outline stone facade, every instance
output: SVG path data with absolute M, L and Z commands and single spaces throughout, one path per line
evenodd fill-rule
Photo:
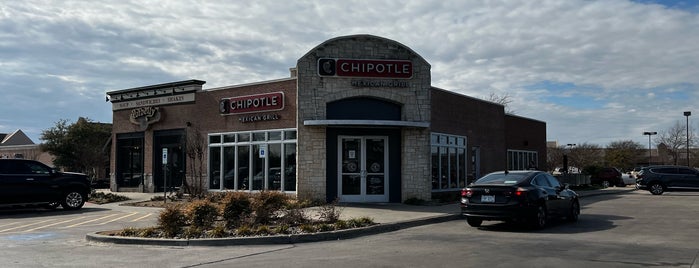
M 325 162 L 322 158 L 326 153 L 325 143 L 326 133 L 323 126 L 304 126 L 304 120 L 326 120 L 326 104 L 333 101 L 355 97 L 368 97 L 391 101 L 401 105 L 401 120 L 413 122 L 429 122 L 431 111 L 430 91 L 431 83 L 430 65 L 419 55 L 407 47 L 394 41 L 370 35 L 357 35 L 331 39 L 314 48 L 297 61 L 298 115 L 298 150 L 299 160 L 298 177 L 305 182 L 299 184 L 299 197 L 304 198 L 321 199 L 326 197 L 326 181 L 338 178 L 335 174 L 327 174 Z M 406 80 L 408 87 L 373 87 L 367 88 L 353 87 L 351 82 L 357 78 L 319 76 L 317 61 L 322 58 L 367 59 L 378 60 L 404 60 L 411 61 L 413 65 L 413 73 L 411 78 Z M 426 200 L 430 200 L 429 171 L 430 166 L 429 151 L 429 131 L 425 129 L 413 129 L 407 128 L 402 131 L 402 183 L 402 201 L 411 197 L 420 198 Z

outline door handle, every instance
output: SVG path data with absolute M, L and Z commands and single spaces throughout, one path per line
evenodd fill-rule
M 34 181 L 34 178 L 28 178 L 25 180 L 30 181 Z

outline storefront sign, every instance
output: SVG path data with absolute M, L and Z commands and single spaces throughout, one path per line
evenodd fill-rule
M 397 87 L 406 88 L 410 86 L 409 82 L 405 80 L 352 80 L 350 84 L 354 87 Z
M 129 121 L 134 124 L 139 125 L 139 130 L 143 131 L 147 129 L 149 125 L 159 121 L 161 117 L 160 113 L 159 108 L 155 107 L 140 107 L 138 108 L 132 109 L 129 117 Z
M 190 93 L 178 95 L 166 96 L 154 98 L 143 99 L 121 102 L 112 103 L 113 111 L 126 109 L 130 109 L 149 106 L 159 105 L 159 106 L 178 103 L 191 102 L 195 101 L 195 93 Z
M 413 74 L 413 67 L 411 61 L 397 60 L 368 60 L 342 59 L 322 58 L 318 60 L 318 72 L 320 76 L 356 77 L 387 78 L 411 78 Z
M 240 114 L 262 112 L 275 111 L 284 109 L 284 96 L 283 92 L 270 93 L 244 96 L 222 99 L 219 104 L 220 114 Z
M 282 117 L 278 114 L 265 114 L 263 115 L 259 115 L 241 116 L 238 120 L 242 123 L 246 123 L 262 121 L 269 121 L 278 120 Z

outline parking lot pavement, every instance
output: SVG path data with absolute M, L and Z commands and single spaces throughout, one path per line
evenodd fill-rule
M 263 237 L 220 239 L 213 240 L 199 239 L 188 240 L 184 239 L 155 239 L 151 240 L 88 234 L 87 239 L 92 241 L 128 244 L 153 244 L 185 246 L 200 245 L 229 245 L 252 244 L 277 244 L 322 241 L 354 237 L 398 230 L 405 228 L 454 220 L 461 219 L 459 203 L 452 203 L 420 206 L 397 203 L 363 204 L 350 203 L 346 204 L 341 204 L 336 207 L 341 213 L 341 218 L 345 219 L 365 217 L 371 218 L 377 225 L 366 228 L 337 231 L 326 234 L 307 234 L 278 237 Z M 604 189 L 583 191 L 577 193 L 583 198 L 601 195 L 618 194 L 635 191 L 635 187 L 612 187 Z M 316 207 L 307 209 L 310 214 L 317 213 L 321 208 Z

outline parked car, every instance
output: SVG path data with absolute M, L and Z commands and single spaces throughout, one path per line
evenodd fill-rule
M 49 208 L 56 208 L 60 205 L 67 210 L 76 210 L 82 207 L 88 198 L 90 190 L 90 182 L 88 178 L 85 174 L 62 172 L 53 169 L 38 161 L 22 159 L 0 159 L 0 206 L 15 206 L 40 205 Z
M 642 168 L 637 175 L 636 186 L 638 189 L 647 190 L 654 195 L 660 195 L 667 191 L 699 191 L 699 171 L 696 169 L 684 166 L 662 165 L 664 166 L 650 166 Z
M 591 184 L 600 185 L 606 188 L 607 187 L 614 185 L 614 186 L 625 187 L 626 185 L 623 180 L 621 171 L 616 168 L 610 167 L 600 169 L 596 174 L 591 175 L 590 181 L 591 179 Z
M 483 221 L 493 220 L 513 222 L 524 222 L 535 228 L 544 228 L 549 217 L 564 217 L 571 221 L 577 221 L 580 213 L 580 207 L 578 195 L 566 186 L 560 184 L 558 180 L 546 172 L 540 171 L 501 171 L 488 174 L 468 186 L 461 191 L 461 212 L 466 218 L 468 224 L 473 227 L 480 227 Z

